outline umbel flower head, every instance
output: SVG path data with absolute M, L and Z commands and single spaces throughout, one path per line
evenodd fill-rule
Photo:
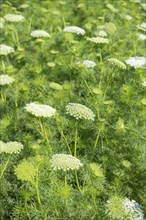
M 66 107 L 67 114 L 69 114 L 77 119 L 86 119 L 95 121 L 94 120 L 95 114 L 88 108 L 85 106 L 81 104 L 75 103 L 68 103 L 68 105 Z
M 88 60 L 84 60 L 83 62 L 77 61 L 76 64 L 82 65 L 82 64 L 86 66 L 88 68 L 92 68 L 96 66 L 96 63 L 94 61 Z
M 0 75 L 0 85 L 5 85 L 10 84 L 14 82 L 14 79 L 11 77 L 7 75 Z
M 81 35 L 79 34 L 84 35 L 85 34 L 85 30 L 79 27 L 75 26 L 67 26 L 69 27 L 65 27 L 63 30 L 63 32 L 72 33 L 76 33 L 74 34 Z
M 34 166 L 30 163 L 26 161 L 23 162 L 18 165 L 17 166 L 15 169 L 15 174 L 17 177 L 19 179 L 23 181 L 26 181 L 34 183 L 37 171 L 36 170 Z
M 100 36 L 97 37 L 87 38 L 87 40 L 97 44 L 109 44 L 109 39 L 102 37 L 98 37 Z
M 50 34 L 43 30 L 35 30 L 33 31 L 32 31 L 30 35 L 33 37 L 37 38 L 46 37 L 50 37 Z
M 32 102 L 33 103 L 26 104 L 26 105 L 25 109 L 32 114 L 38 117 L 51 117 L 55 115 L 56 111 L 56 109 L 48 105 L 41 104 L 37 104 Z
M 120 220 L 144 220 L 144 217 L 143 212 L 140 206 L 136 201 L 128 199 L 129 198 L 124 198 L 124 199 L 119 196 L 112 196 L 107 202 L 106 206 L 107 208 L 106 212 L 110 218 Z
M 0 142 L 0 153 L 6 153 L 13 154 L 11 153 L 19 154 L 22 149 L 23 149 L 23 145 L 19 142 L 13 141 L 15 142 L 9 142 L 5 143 L 1 141 Z
M 75 157 L 71 155 L 63 154 L 56 154 L 52 156 L 50 160 L 51 166 L 53 169 L 54 170 L 62 170 L 66 171 L 71 170 L 76 170 L 80 168 L 80 167 L 84 165 L 80 162 L 80 160 Z
M 115 58 L 109 58 L 108 61 L 113 65 L 117 66 L 122 69 L 126 69 L 126 65 L 122 62 L 119 60 Z
M 84 60 L 83 63 L 87 68 L 92 68 L 96 66 L 96 63 L 94 61 L 88 60 Z
M 135 68 L 135 69 L 139 68 L 146 69 L 146 58 L 144 57 L 130 57 L 129 59 L 125 61 L 126 63 L 130 65 L 130 66 Z
M 138 34 L 138 39 L 143 41 L 146 40 L 146 35 L 141 33 Z
M 4 16 L 5 20 L 6 20 L 10 22 L 20 22 L 24 20 L 26 18 L 24 16 L 17 14 L 7 14 Z
M 14 52 L 14 48 L 11 47 L 4 44 L 1 44 L 0 47 L 0 55 L 7 55 Z

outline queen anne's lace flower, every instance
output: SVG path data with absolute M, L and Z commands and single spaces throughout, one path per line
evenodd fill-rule
M 72 170 L 78 169 L 82 166 L 84 165 L 80 162 L 80 160 L 75 157 L 71 156 L 73 155 L 59 154 L 55 154 L 55 156 L 54 154 L 50 160 L 51 166 L 54 170 L 65 170 L 63 171 Z
M 136 69 L 139 68 L 146 69 L 146 58 L 144 57 L 130 57 L 129 59 L 125 61 L 125 62 Z
M 0 85 L 5 85 L 13 83 L 14 79 L 11 77 L 7 75 L 0 75 Z
M 98 34 L 98 36 L 103 37 L 107 37 L 107 33 L 103 30 L 100 30 Z
M 66 109 L 67 113 L 71 115 L 72 116 L 73 116 L 77 119 L 86 119 L 95 121 L 94 120 L 95 114 L 88 108 L 85 106 L 81 104 L 75 103 L 69 103 L 66 107 Z
M 0 153 L 7 153 L 12 154 L 13 153 L 17 154 L 21 152 L 20 151 L 23 149 L 23 145 L 19 142 L 13 141 L 15 142 L 9 142 L 5 143 L 1 141 L 0 142 Z
M 145 88 L 146 86 L 146 82 L 145 80 L 142 84 Z
M 84 35 L 85 34 L 85 30 L 79 27 L 75 26 L 69 26 L 65 28 L 64 27 L 63 32 L 76 33 L 78 36 L 79 34 Z
M 122 62 L 119 60 L 115 58 L 109 58 L 108 61 L 112 64 L 121 68 L 122 69 L 126 69 L 126 65 Z
M 96 66 L 96 63 L 93 61 L 89 60 L 85 60 L 84 62 L 83 60 L 83 64 L 88 68 L 92 68 Z
M 113 219 L 126 220 L 124 219 L 131 220 L 144 220 L 144 215 L 142 210 L 140 206 L 136 201 L 128 199 L 129 198 L 122 199 L 121 197 L 117 196 L 112 196 L 107 202 L 107 206 L 106 204 L 107 209 L 106 212 L 110 218 L 111 217 Z
M 138 35 L 138 39 L 141 40 L 146 40 L 146 35 L 144 34 L 139 33 Z
M 14 49 L 12 47 L 2 44 L 0 46 L 0 55 L 7 55 L 14 52 Z
M 109 44 L 109 39 L 101 37 L 93 37 L 91 38 L 87 38 L 87 40 L 97 44 Z
M 142 210 L 140 206 L 135 200 L 131 200 L 127 198 L 126 197 L 123 201 L 123 205 L 125 210 L 126 215 L 129 216 L 129 220 L 144 220 L 144 215 Z
M 30 35 L 33 37 L 37 38 L 46 37 L 50 37 L 50 34 L 43 30 L 35 30 L 33 31 L 32 31 Z
M 139 29 L 145 31 L 146 31 L 146 23 L 143 23 L 137 26 L 138 28 Z
M 24 20 L 26 18 L 24 16 L 17 14 L 7 14 L 4 16 L 5 20 L 6 20 L 10 22 L 19 22 Z
M 40 104 L 33 103 L 29 103 L 28 105 L 27 103 L 25 109 L 29 112 L 38 117 L 51 117 L 55 115 L 56 111 L 56 109 L 48 105 Z

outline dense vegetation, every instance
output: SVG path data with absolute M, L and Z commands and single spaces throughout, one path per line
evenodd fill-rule
M 2 54 L 2 47 L 0 52 L 1 62 L 0 74 L 10 76 L 14 81 L 8 85 L 0 85 L 1 94 L 0 103 L 0 135 L 1 143 L 0 156 L 1 160 L 0 215 L 2 220 L 44 220 L 89 220 L 108 220 L 115 219 L 140 220 L 145 218 L 130 218 L 129 214 L 121 218 L 113 214 L 122 212 L 120 207 L 124 198 L 137 201 L 143 213 L 146 213 L 146 152 L 145 145 L 146 137 L 144 120 L 146 115 L 145 82 L 145 68 L 130 66 L 125 61 L 132 57 L 146 57 L 145 40 L 139 37 L 145 35 L 144 21 L 146 13 L 146 4 L 142 1 L 107 0 L 103 1 L 97 0 L 36 0 L 26 1 L 12 0 L 6 1 L 2 0 L 1 5 L 1 18 L 0 22 L 1 44 L 13 47 L 13 52 L 6 54 Z M 58 167 L 56 171 L 51 164 L 52 156 L 56 154 L 69 154 L 79 159 L 80 164 L 78 169 L 68 170 Z M 33 103 L 48 105 L 56 109 L 55 115 L 51 117 L 39 117 L 27 111 L 26 104 Z M 77 103 L 85 106 L 91 110 L 93 118 L 88 118 L 84 115 L 79 119 L 65 107 L 70 103 Z M 69 26 L 76 26 L 85 30 L 85 34 L 67 33 L 62 30 Z M 25 17 L 21 22 L 12 22 L 3 18 L 8 14 L 18 14 Z M 48 37 L 34 37 L 30 34 L 35 30 L 45 30 L 50 36 Z M 85 60 L 94 61 L 96 65 L 92 67 L 81 63 Z M 12 150 L 17 142 L 22 144 L 19 151 L 16 149 Z M 110 62 L 110 58 L 116 58 L 115 62 Z M 93 37 L 100 37 L 95 39 L 100 42 L 94 42 Z M 105 44 L 103 38 L 108 39 Z

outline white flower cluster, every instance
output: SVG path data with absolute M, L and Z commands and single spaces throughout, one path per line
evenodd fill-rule
M 83 63 L 87 68 L 92 68 L 96 66 L 96 63 L 94 61 L 88 60 L 84 60 Z
M 77 119 L 86 119 L 95 121 L 94 120 L 95 114 L 88 108 L 85 106 L 81 104 L 75 103 L 68 103 L 68 105 L 66 107 L 67 114 L 69 114 Z
M 146 31 L 146 23 L 143 23 L 137 26 L 138 28 L 139 29 L 145 31 Z
M 46 37 L 50 37 L 50 34 L 43 30 L 35 30 L 33 31 L 32 31 L 30 35 L 33 37 L 37 38 Z
M 13 78 L 7 75 L 0 75 L 0 85 L 5 85 L 10 84 L 15 80 Z
M 109 44 L 109 39 L 102 37 L 93 37 L 91 38 L 87 38 L 87 40 L 97 44 Z
M 145 88 L 146 86 L 146 82 L 145 80 L 142 84 Z
M 78 169 L 82 166 L 84 165 L 80 162 L 80 160 L 75 157 L 71 155 L 63 154 L 56 154 L 52 156 L 50 160 L 51 166 L 53 169 L 54 170 L 62 170 L 66 171 L 70 170 L 74 170 Z
M 12 154 L 13 153 L 17 154 L 21 152 L 20 151 L 23 149 L 23 145 L 19 142 L 13 141 L 15 142 L 9 142 L 5 143 L 1 141 L 0 142 L 0 153 L 7 153 Z
M 107 209 L 106 213 L 109 214 L 107 215 L 113 219 L 122 220 L 128 219 L 126 220 L 144 220 L 144 215 L 143 210 L 142 210 L 140 205 L 134 200 L 131 200 L 127 198 L 122 199 L 121 197 L 117 196 L 112 196 L 107 202 Z
M 122 62 L 119 60 L 115 58 L 109 58 L 108 61 L 112 64 L 121 68 L 122 69 L 126 69 L 126 65 Z
M 98 36 L 103 37 L 107 37 L 107 33 L 103 30 L 101 30 L 98 32 Z
M 144 57 L 130 57 L 129 59 L 125 61 L 126 63 L 130 65 L 130 66 L 135 68 L 135 69 L 139 68 L 146 69 L 146 58 Z
M 0 55 L 7 55 L 14 52 L 14 49 L 12 47 L 2 44 L 0 46 Z
M 142 40 L 146 40 L 146 35 L 141 33 L 138 34 L 138 39 L 144 41 Z
M 28 105 L 27 103 L 25 109 L 29 112 L 38 117 L 51 117 L 55 115 L 56 111 L 56 109 L 48 105 L 40 104 L 33 103 L 29 103 Z
M 24 16 L 17 14 L 7 14 L 4 16 L 5 20 L 6 20 L 10 22 L 19 22 L 24 20 L 26 18 Z
M 76 62 L 76 64 L 80 64 L 78 65 L 83 64 L 84 65 L 88 68 L 92 68 L 96 66 L 96 63 L 93 61 L 89 60 L 85 60 L 82 62 Z
M 142 210 L 140 206 L 135 200 L 131 200 L 127 198 L 126 197 L 123 201 L 124 209 L 125 209 L 125 213 L 128 215 L 129 219 L 130 220 L 144 220 L 144 215 Z
M 63 32 L 74 33 L 76 33 L 78 36 L 79 34 L 84 35 L 85 34 L 85 30 L 79 27 L 75 26 L 69 26 L 65 28 L 64 27 Z

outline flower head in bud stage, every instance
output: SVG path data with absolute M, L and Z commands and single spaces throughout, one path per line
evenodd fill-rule
M 13 153 L 17 154 L 21 152 L 20 151 L 23 149 L 23 145 L 19 142 L 13 141 L 15 142 L 9 142 L 5 143 L 1 141 L 0 142 L 0 153 L 7 153 L 12 154 Z
M 56 111 L 56 109 L 48 105 L 40 104 L 33 103 L 29 103 L 28 105 L 27 103 L 25 109 L 32 114 L 38 117 L 51 117 L 55 115 Z
M 63 90 L 63 86 L 57 83 L 53 82 L 52 81 L 49 85 L 49 87 L 55 90 Z
M 106 204 L 107 209 L 106 212 L 110 218 L 111 217 L 113 219 L 126 220 L 124 219 L 131 220 L 144 220 L 144 216 L 143 211 L 140 206 L 135 200 L 131 200 L 127 198 L 124 198 L 124 199 L 118 196 L 112 196 L 107 202 L 107 206 Z
M 130 66 L 135 68 L 135 69 L 139 68 L 146 69 L 146 58 L 144 57 L 130 57 L 129 59 L 125 61 L 126 63 L 130 65 Z
M 72 33 L 76 33 L 74 34 L 81 35 L 79 34 L 84 35 L 85 34 L 85 30 L 79 27 L 75 26 L 67 26 L 69 27 L 65 27 L 63 30 L 63 32 Z
M 72 170 L 76 170 L 80 168 L 80 167 L 84 165 L 80 162 L 80 160 L 75 157 L 71 155 L 63 154 L 56 154 L 52 156 L 50 160 L 51 166 L 53 169 L 54 170 L 61 170 L 65 171 Z
M 37 38 L 46 37 L 50 37 L 50 34 L 43 30 L 35 30 L 33 31 L 32 31 L 30 35 L 33 37 Z
M 17 14 L 7 14 L 4 16 L 5 20 L 6 20 L 10 22 L 20 22 L 24 20 L 26 18 L 24 16 Z
M 10 84 L 14 82 L 14 79 L 11 77 L 7 75 L 0 75 L 0 85 L 6 85 Z
M 109 44 L 109 39 L 102 37 L 93 37 L 91 38 L 87 38 L 87 40 L 97 44 Z
M 68 103 L 68 105 L 66 107 L 67 114 L 69 114 L 77 119 L 82 119 L 93 120 L 94 122 L 95 115 L 90 109 L 85 106 L 81 104 L 75 103 Z
M 126 65 L 122 62 L 119 60 L 115 58 L 109 58 L 108 61 L 113 65 L 117 66 L 122 69 L 126 69 Z
M 7 55 L 14 52 L 14 48 L 11 47 L 3 44 L 1 44 L 0 47 L 0 55 Z

